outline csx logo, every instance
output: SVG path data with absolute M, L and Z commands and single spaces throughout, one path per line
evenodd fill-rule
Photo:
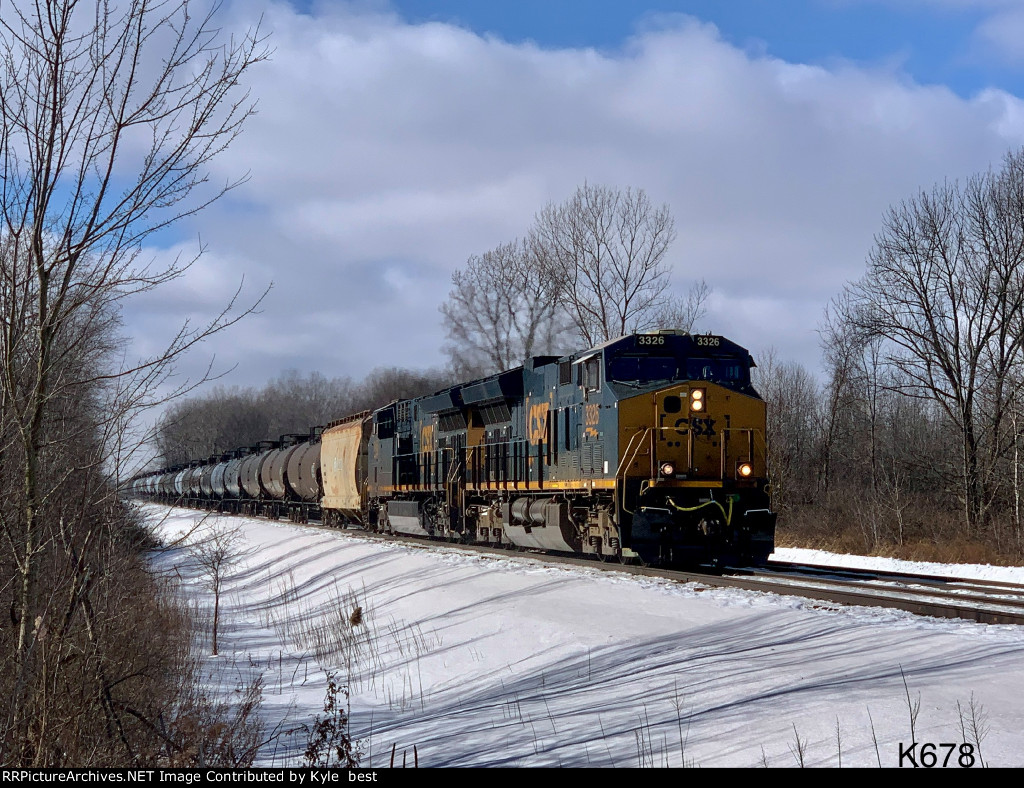
M 686 418 L 685 417 L 677 420 L 674 426 L 679 434 L 681 435 L 686 433 L 685 427 L 689 426 L 689 430 L 695 436 L 705 436 L 712 437 L 716 435 L 714 425 L 716 420 L 712 418 Z
M 528 437 L 531 442 L 538 442 L 546 440 L 547 422 L 550 406 L 547 402 L 530 405 L 528 415 Z

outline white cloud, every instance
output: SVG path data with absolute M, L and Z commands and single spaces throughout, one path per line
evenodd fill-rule
M 994 89 L 966 101 L 945 88 L 918 86 L 895 67 L 809 66 L 752 54 L 722 41 L 714 27 L 685 17 L 638 35 L 619 53 L 515 45 L 445 24 L 408 25 L 391 14 L 335 6 L 311 16 L 274 2 L 262 8 L 276 48 L 273 60 L 254 73 L 260 112 L 231 150 L 217 162 L 217 177 L 253 173 L 250 182 L 190 224 L 212 249 L 213 291 L 219 299 L 244 271 L 251 281 L 275 280 L 262 314 L 210 344 L 221 360 L 240 364 L 232 382 L 258 382 L 288 366 L 359 376 L 378 364 L 440 364 L 443 334 L 437 307 L 448 291 L 450 272 L 467 258 L 526 231 L 535 212 L 548 201 L 565 199 L 583 181 L 644 187 L 654 200 L 670 204 L 680 233 L 671 253 L 678 289 L 703 276 L 716 291 L 707 325 L 755 349 L 773 343 L 782 355 L 817 363 L 815 327 L 826 302 L 850 278 L 858 276 L 885 207 L 934 182 L 986 168 L 1024 140 L 1024 102 Z M 208 284 L 196 276 L 163 301 L 163 310 L 201 311 Z M 235 5 L 231 13 L 251 18 L 262 10 L 250 3 Z
M 975 38 L 981 47 L 990 48 L 999 58 L 1013 65 L 1024 64 L 1024 8 L 1017 2 L 992 14 L 982 21 L 975 31 Z
M 1014 66 L 1024 63 L 1024 8 L 1019 0 L 819 0 L 826 5 L 885 5 L 899 11 L 926 9 L 932 11 L 960 13 L 967 12 L 978 15 L 980 19 L 972 32 L 968 57 L 973 60 L 1000 62 Z

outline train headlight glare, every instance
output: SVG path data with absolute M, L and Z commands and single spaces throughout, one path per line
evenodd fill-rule
M 738 467 L 738 473 L 739 477 L 744 478 L 748 478 L 752 475 L 753 471 L 752 465 L 749 463 L 741 463 Z
M 662 475 L 667 477 L 675 475 L 675 468 L 673 463 L 669 462 L 664 462 L 660 467 L 660 471 Z
M 692 391 L 691 396 L 694 401 L 702 400 L 704 395 L 703 390 L 699 389 Z
M 696 399 L 691 402 L 691 410 L 696 411 L 703 411 L 703 401 L 699 399 Z

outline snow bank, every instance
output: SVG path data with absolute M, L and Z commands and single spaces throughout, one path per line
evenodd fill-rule
M 353 733 L 363 741 L 363 765 L 386 766 L 394 752 L 429 766 L 794 765 L 798 736 L 808 765 L 845 765 L 897 765 L 900 743 L 910 743 L 907 696 L 921 701 L 918 742 L 960 742 L 959 711 L 973 701 L 988 723 L 981 754 L 991 765 L 1024 766 L 1024 628 L 987 626 L 870 608 L 843 608 L 804 600 L 542 564 L 520 555 L 496 558 L 467 555 L 446 547 L 414 547 L 361 538 L 357 534 L 245 518 L 207 517 L 195 512 L 149 506 L 146 510 L 166 539 L 192 530 L 192 541 L 212 527 L 238 527 L 244 540 L 222 599 L 221 657 L 208 659 L 211 678 L 225 692 L 255 674 L 264 679 L 264 719 L 281 734 L 262 753 L 263 764 L 298 763 L 305 743 L 301 731 L 285 734 L 321 710 L 328 671 L 350 688 Z M 154 556 L 156 568 L 181 579 L 182 591 L 207 608 L 212 599 L 185 547 Z M 779 550 L 785 560 L 824 562 L 824 554 Z

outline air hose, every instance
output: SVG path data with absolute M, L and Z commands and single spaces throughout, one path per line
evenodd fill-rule
M 677 511 L 691 513 L 707 507 L 716 507 L 722 512 L 726 525 L 730 527 L 734 501 L 738 500 L 739 496 L 734 494 L 727 496 L 728 510 L 720 502 L 713 500 L 708 501 L 693 507 L 683 507 L 678 505 L 670 496 L 665 499 L 671 507 Z

